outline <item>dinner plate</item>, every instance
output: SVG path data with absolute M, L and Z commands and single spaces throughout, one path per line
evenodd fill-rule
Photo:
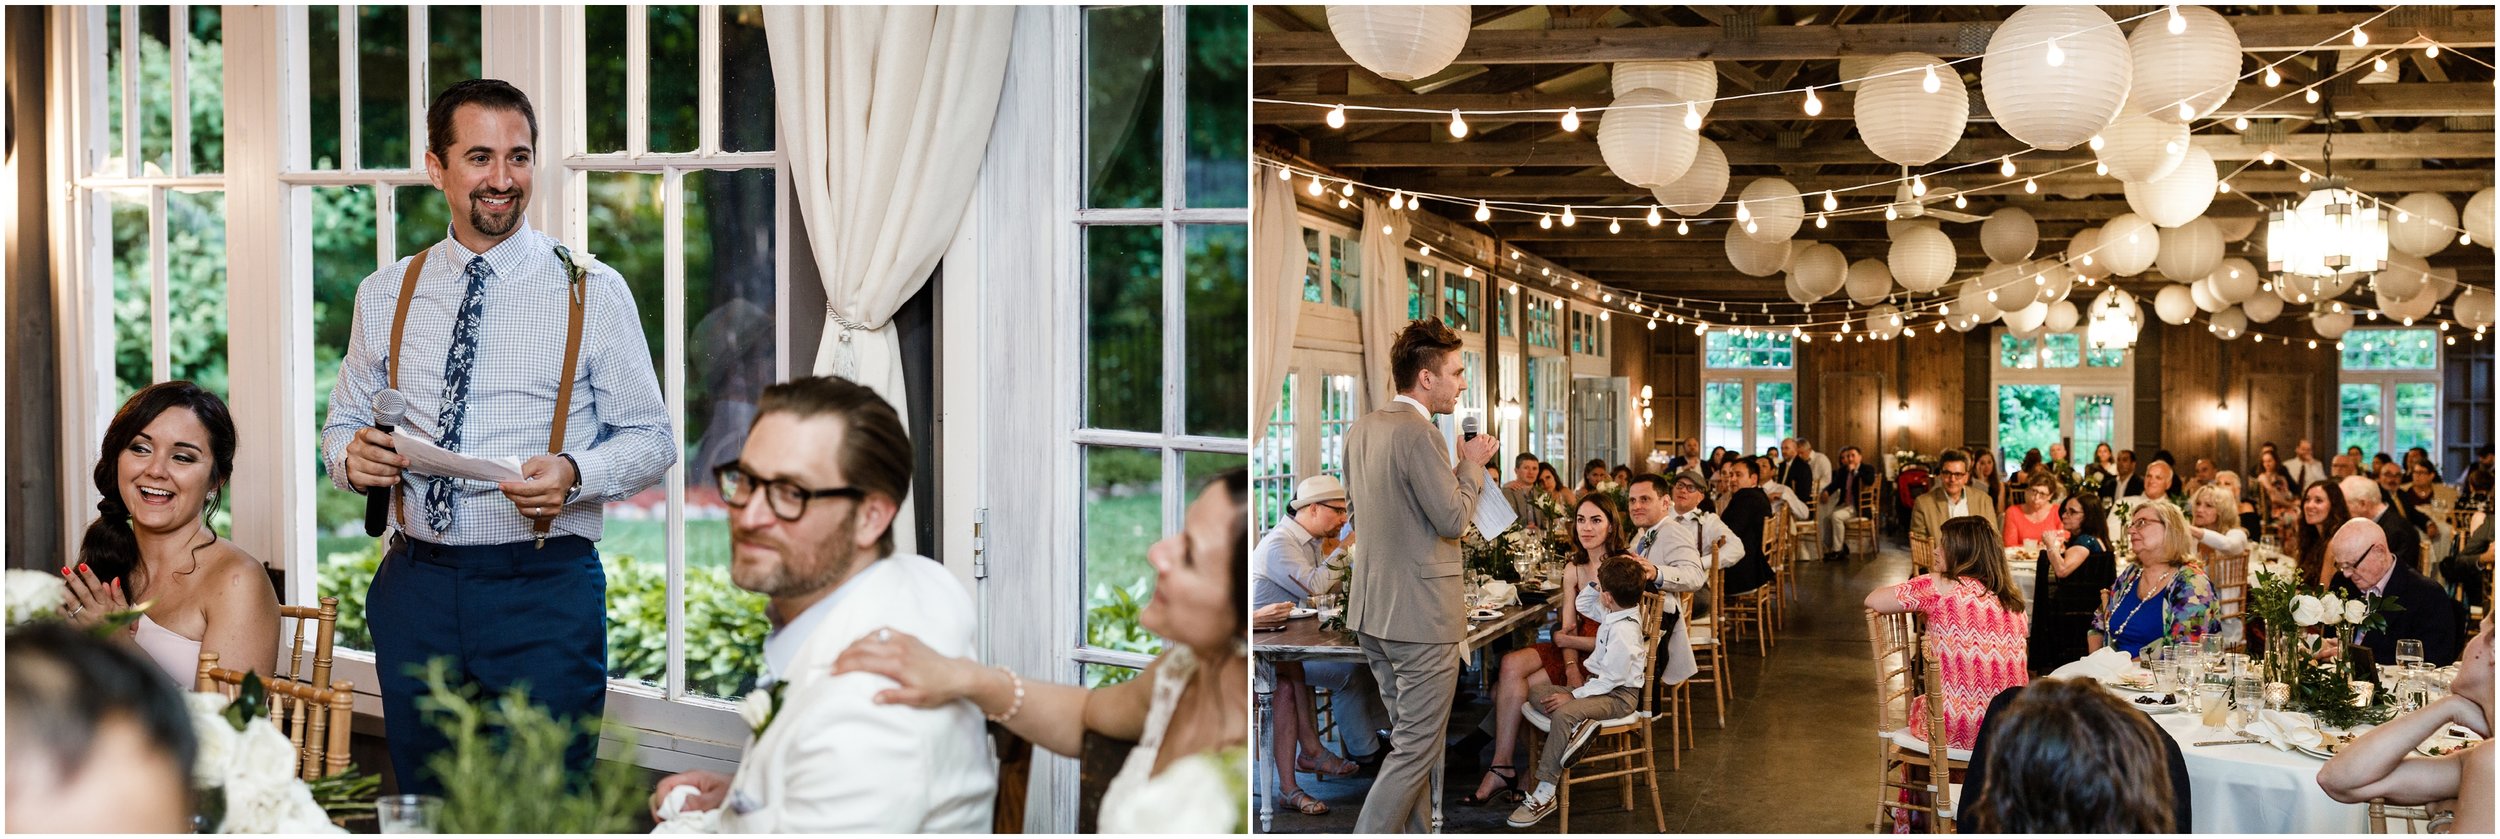
M 1480 608 L 1470 612 L 1468 616 L 1473 621 L 1488 621 L 1501 617 L 1500 609 Z
M 2146 675 L 2140 684 L 2130 684 L 2124 676 L 2103 682 L 2105 685 L 2113 689 L 2126 692 L 2140 694 L 2150 694 L 2154 692 L 2149 674 Z
M 2174 713 L 2191 708 L 2191 703 L 2184 698 L 2169 704 L 2161 704 L 2156 694 L 2146 692 L 2128 701 L 2129 705 L 2149 714 L 2161 714 Z
M 1317 615 L 1319 611 L 1318 609 L 1309 607 L 1299 607 L 1292 610 L 1289 614 L 1289 619 L 1298 619 L 1310 617 Z
M 2415 749 L 2416 753 L 2435 757 L 2450 754 L 2479 742 L 2483 739 L 2466 730 L 2456 726 L 2449 726 Z
M 2329 733 L 2322 733 L 2324 740 L 2316 747 L 2295 745 L 2295 750 L 2307 755 L 2322 759 L 2332 759 L 2349 741 L 2346 736 Z

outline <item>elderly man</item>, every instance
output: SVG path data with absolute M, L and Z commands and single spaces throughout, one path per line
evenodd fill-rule
M 1877 477 L 1873 465 L 1864 463 L 1860 449 L 1854 445 L 1841 450 L 1839 468 L 1821 488 L 1823 499 L 1818 518 L 1818 539 L 1825 551 L 1825 558 L 1846 558 L 1845 532 L 1848 523 L 1858 517 L 1856 505 L 1862 489 L 1876 486 Z
M 2170 463 L 2157 459 L 2145 465 L 2142 486 L 2140 494 L 2122 499 L 2125 504 L 2138 505 L 2154 500 L 2164 500 L 2185 509 L 2184 498 L 2173 491 L 2174 473 Z
M 2314 458 L 2312 442 L 2307 438 L 2302 438 L 2296 446 L 2295 457 L 2283 460 L 2281 464 L 2291 479 L 2294 489 L 2298 490 L 2315 481 L 2329 479 L 2329 474 L 2325 466 Z
M 2339 480 L 2359 474 L 2361 455 L 2351 453 L 2347 453 L 2333 458 L 2329 470 L 2329 479 Z
M 2368 478 L 2356 475 L 2343 478 L 2337 483 L 2345 498 L 2347 508 L 2353 518 L 2372 520 L 2384 533 L 2385 544 L 2408 569 L 2421 570 L 2421 536 L 2404 515 L 2386 503 L 2377 483 Z
M 2400 608 L 2383 614 L 2387 622 L 2383 630 L 2362 630 L 2354 640 L 2371 651 L 2375 662 L 2393 663 L 2397 639 L 2421 641 L 2426 665 L 2439 666 L 2455 662 L 2460 649 L 2463 608 L 2437 584 L 2422 575 L 2412 564 L 2401 560 L 2390 548 L 2392 535 L 2370 519 L 2355 517 L 2339 528 L 2328 545 L 2327 557 L 2337 570 L 2329 588 L 2347 598 L 2359 595 L 2392 597 Z
M 1300 792 L 1294 770 L 1346 776 L 1360 770 L 1358 764 L 1328 752 L 1317 735 L 1311 686 L 1328 689 L 1346 750 L 1378 759 L 1377 722 L 1387 717 L 1368 667 L 1354 662 L 1278 662 L 1274 663 L 1275 688 L 1272 754 L 1279 756 L 1276 762 L 1283 802 L 1314 816 L 1327 810 Z M 1322 474 L 1302 480 L 1287 507 L 1287 516 L 1261 538 L 1253 556 L 1252 605 L 1262 624 L 1279 607 L 1287 610 L 1314 595 L 1333 593 L 1340 586 L 1339 561 L 1355 540 L 1351 534 L 1341 543 L 1334 535 L 1349 521 L 1346 493 L 1338 478 Z
M 1337 478 L 1323 474 L 1304 479 L 1297 485 L 1295 497 L 1287 504 L 1287 516 L 1260 538 L 1253 560 L 1253 591 L 1254 609 L 1277 603 L 1303 603 L 1313 595 L 1334 592 L 1340 581 L 1333 564 L 1354 541 L 1351 535 L 1341 543 L 1336 536 L 1349 519 L 1345 489 Z

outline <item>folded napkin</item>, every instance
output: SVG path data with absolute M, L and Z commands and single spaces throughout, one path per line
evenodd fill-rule
M 2051 673 L 2051 677 L 2064 678 L 2083 677 L 2106 683 L 2114 682 L 2122 675 L 2136 667 L 2133 658 L 2115 648 L 2105 647 L 2083 658 L 2061 666 Z
M 717 833 L 720 814 L 718 809 L 686 813 L 681 811 L 686 802 L 700 791 L 693 784 L 678 784 L 668 790 L 654 815 L 658 822 L 653 833 Z
M 1507 581 L 1493 580 L 1480 586 L 1479 602 L 1475 605 L 1484 606 L 1511 606 L 1518 605 L 1519 601 L 1515 586 Z
M 2290 751 L 2296 748 L 2317 748 L 2324 740 L 2324 735 L 2313 723 L 2309 716 L 2301 713 L 2264 710 L 2259 713 L 2258 719 L 2247 726 L 2247 734 L 2281 750 Z

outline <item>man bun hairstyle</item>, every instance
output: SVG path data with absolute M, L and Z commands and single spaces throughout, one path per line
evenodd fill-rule
M 867 386 L 837 376 L 810 376 L 767 386 L 759 402 L 756 419 L 782 412 L 803 420 L 829 415 L 839 420 L 844 430 L 840 449 L 832 454 L 849 485 L 869 495 L 884 497 L 900 508 L 907 498 L 914 469 L 914 452 L 910 438 L 892 405 Z M 891 520 L 876 542 L 882 557 L 895 551 Z
M 534 109 L 526 94 L 507 82 L 496 79 L 469 79 L 451 85 L 438 94 L 428 108 L 426 118 L 428 151 L 439 161 L 448 162 L 447 153 L 454 140 L 452 136 L 452 120 L 460 106 L 475 105 L 492 109 L 520 112 L 529 125 L 532 147 L 536 146 L 539 131 Z
M 1396 391 L 1403 392 L 1414 388 L 1421 371 L 1438 366 L 1446 354 L 1462 347 L 1459 333 L 1437 320 L 1419 319 L 1411 322 L 1398 333 L 1391 350 L 1393 382 Z

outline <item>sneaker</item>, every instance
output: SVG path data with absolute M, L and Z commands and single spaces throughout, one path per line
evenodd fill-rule
M 1535 826 L 1556 809 L 1557 803 L 1554 797 L 1539 797 L 1531 795 L 1508 816 L 1506 823 L 1513 828 L 1525 828 Z
M 1599 729 L 1598 720 L 1584 720 L 1577 723 L 1570 732 L 1570 741 L 1560 759 L 1560 766 L 1567 768 L 1574 766 Z

